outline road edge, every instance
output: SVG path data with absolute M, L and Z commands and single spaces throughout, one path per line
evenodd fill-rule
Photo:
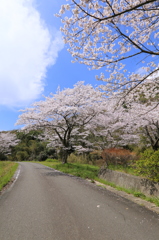
M 120 195 L 120 196 L 125 198 L 141 206 L 143 206 L 152 211 L 157 213 L 158 215 L 159 213 L 159 206 L 158 208 L 155 204 L 142 199 L 131 194 L 129 194 L 123 191 L 120 191 L 108 185 L 101 183 L 97 181 L 94 181 L 94 184 L 97 186 L 102 187 L 116 194 Z M 87 180 L 90 181 L 91 183 L 91 180 Z

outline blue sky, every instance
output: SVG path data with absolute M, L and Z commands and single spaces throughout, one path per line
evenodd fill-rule
M 67 51 L 68 46 L 64 46 L 61 34 L 59 30 L 61 23 L 60 19 L 57 18 L 53 15 L 59 11 L 61 5 L 67 2 L 63 0 L 1 0 L 0 11 L 0 29 L 1 33 L 0 46 L 0 53 L 1 51 L 0 62 L 1 67 L 0 70 L 0 131 L 16 129 L 19 127 L 14 125 L 20 114 L 19 110 L 30 106 L 30 104 L 41 99 L 43 95 L 48 96 L 51 92 L 55 93 L 58 86 L 62 89 L 67 87 L 72 88 L 77 81 L 84 81 L 93 85 L 97 85 L 98 83 L 95 79 L 96 71 L 89 71 L 86 66 L 78 63 L 71 63 L 72 57 Z

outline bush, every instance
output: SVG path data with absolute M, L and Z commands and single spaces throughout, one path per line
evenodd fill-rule
M 97 150 L 90 152 L 89 155 L 90 162 L 94 165 L 96 165 L 98 160 L 101 160 L 102 156 L 101 155 L 101 151 L 100 150 Z
M 7 160 L 7 156 L 1 152 L 0 153 L 0 161 L 2 161 Z
M 137 173 L 141 174 L 146 177 L 150 180 L 152 181 L 159 182 L 159 150 L 154 152 L 153 150 L 148 150 L 150 149 L 146 150 L 141 154 L 141 158 L 135 163 Z
M 16 153 L 16 157 L 17 161 L 26 161 L 29 157 L 28 153 L 25 151 L 19 151 Z
M 89 162 L 88 156 L 85 154 L 79 154 L 71 153 L 68 157 L 68 162 L 71 163 L 80 163 L 83 164 L 81 163 L 85 164 Z
M 37 156 L 37 160 L 40 161 L 45 161 L 48 157 L 47 153 L 43 152 L 42 152 Z
M 111 148 L 109 149 L 104 149 L 101 155 L 102 155 L 102 157 L 106 165 L 106 166 L 113 165 L 121 165 L 125 167 L 129 166 L 132 161 L 136 158 L 136 155 L 135 155 L 128 150 L 124 149 Z
M 51 148 L 46 148 L 45 152 L 46 152 L 49 157 L 50 158 L 57 159 L 58 157 L 55 149 Z

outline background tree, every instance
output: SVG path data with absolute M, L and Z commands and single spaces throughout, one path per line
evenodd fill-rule
M 126 130 L 131 133 L 132 132 L 136 133 L 138 135 L 142 136 L 143 139 L 143 136 L 145 140 L 145 144 L 147 147 L 151 146 L 151 148 L 155 151 L 159 149 L 159 122 L 158 118 L 159 116 L 158 111 L 159 113 L 159 106 L 155 104 L 157 103 L 155 102 L 151 102 L 151 104 L 136 103 L 134 102 L 125 117 L 127 118 L 126 126 Z
M 61 17 L 64 25 L 61 30 L 64 34 L 64 42 L 70 45 L 69 51 L 74 58 L 74 60 L 87 65 L 93 69 L 99 69 L 103 67 L 109 72 L 106 75 L 102 73 L 97 79 L 105 82 L 105 85 L 100 86 L 110 95 L 116 93 L 116 97 L 125 98 L 130 102 L 139 95 L 139 91 L 145 92 L 153 97 L 158 91 L 158 69 L 159 71 L 158 63 L 159 49 L 158 42 L 159 34 L 158 30 L 159 24 L 159 2 L 156 0 L 133 0 L 129 1 L 125 0 L 70 0 L 71 4 L 62 5 L 60 12 L 57 16 Z M 132 91 L 132 96 L 126 96 Z
M 1 160 L 5 159 L 6 158 L 5 156 L 9 154 L 11 151 L 11 149 L 12 147 L 17 145 L 19 141 L 16 136 L 15 132 L 7 131 L 9 132 L 2 131 L 4 132 L 0 132 L 0 146 Z
M 18 144 L 13 148 L 12 149 L 10 159 L 14 161 L 31 161 L 35 160 L 42 161 L 46 160 L 49 157 L 54 157 L 55 153 L 55 151 L 51 151 L 46 147 L 47 143 L 48 142 L 42 141 L 38 138 L 40 137 L 42 133 L 41 131 L 34 130 L 32 131 L 27 132 L 23 131 L 17 131 L 17 137 L 19 140 Z
M 74 151 L 90 151 L 92 148 L 92 143 L 86 139 L 93 128 L 97 127 L 98 123 L 93 120 L 101 113 L 105 111 L 105 99 L 100 91 L 96 90 L 90 85 L 84 85 L 83 82 L 78 82 L 73 89 L 66 89 L 62 91 L 58 89 L 57 93 L 45 98 L 45 100 L 34 103 L 32 108 L 28 108 L 22 111 L 24 112 L 19 116 L 19 119 L 16 124 L 25 125 L 25 129 L 39 129 L 39 128 L 44 130 L 45 140 L 50 142 L 50 146 L 61 149 L 62 153 L 62 159 L 63 163 L 67 163 L 67 158 L 70 153 Z
M 136 131 L 137 130 L 133 128 L 133 130 L 131 129 L 131 125 L 133 121 L 132 118 L 136 115 L 130 115 L 128 111 L 125 107 L 121 106 L 116 107 L 118 99 L 106 99 L 106 110 L 105 114 L 102 114 L 98 116 L 98 120 L 97 120 L 100 126 L 101 126 L 99 131 L 99 129 L 94 130 L 97 131 L 95 135 L 102 138 L 104 140 L 102 149 L 107 148 L 117 148 L 124 147 L 136 144 L 138 144 L 140 140 L 140 136 L 139 135 Z
M 138 145 L 141 141 L 141 136 L 144 141 L 144 145 L 147 147 L 152 147 L 153 150 L 159 150 L 159 122 L 158 118 L 159 116 L 158 111 L 159 113 L 159 107 L 155 101 L 151 101 L 151 105 L 146 102 L 139 101 L 135 101 L 128 105 L 123 105 L 115 108 L 117 101 L 111 99 L 107 100 L 108 104 L 107 111 L 107 117 L 101 118 L 102 123 L 100 124 L 107 127 L 103 128 L 103 134 L 107 134 L 107 142 L 109 143 L 110 147 L 131 145 L 133 144 Z

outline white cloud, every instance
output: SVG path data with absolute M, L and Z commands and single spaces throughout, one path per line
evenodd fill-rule
M 142 67 L 141 67 L 137 69 L 135 73 L 141 75 L 147 74 L 146 73 L 146 72 L 144 68 Z
M 44 83 L 47 67 L 54 64 L 57 58 L 59 52 L 63 47 L 63 43 L 59 32 L 55 32 L 53 37 L 45 25 L 38 12 L 33 6 L 33 0 L 1 0 L 0 7 L 0 31 L 1 35 L 0 40 L 0 105 L 9 106 L 22 106 L 37 98 L 42 92 L 44 87 Z

